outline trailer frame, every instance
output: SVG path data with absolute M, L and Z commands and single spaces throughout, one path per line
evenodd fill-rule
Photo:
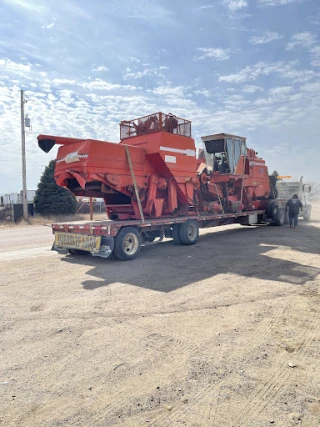
M 267 210 L 255 210 L 249 211 L 219 214 L 206 214 L 202 213 L 196 214 L 192 212 L 188 215 L 182 216 L 170 217 L 124 220 L 95 220 L 86 222 L 78 221 L 52 224 L 52 231 L 55 236 L 55 241 L 51 249 L 61 253 L 71 253 L 75 255 L 88 253 L 104 258 L 108 258 L 114 251 L 117 253 L 116 258 L 124 260 L 134 259 L 140 251 L 141 245 L 145 246 L 161 242 L 165 238 L 172 238 L 176 244 L 194 244 L 198 239 L 198 234 L 189 241 L 184 239 L 180 239 L 179 232 L 180 228 L 197 224 L 195 228 L 206 228 L 232 224 L 251 225 L 266 224 L 272 224 L 273 220 Z M 119 236 L 124 234 L 123 229 L 130 230 L 131 238 L 136 241 L 136 235 L 139 242 L 139 247 L 136 254 L 132 256 L 126 257 L 118 253 L 121 248 L 118 242 Z M 285 209 L 285 200 L 277 200 L 278 209 Z M 153 241 L 153 236 L 157 237 L 157 241 Z

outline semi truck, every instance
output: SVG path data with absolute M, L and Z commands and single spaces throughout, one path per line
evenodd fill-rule
M 103 198 L 106 206 L 107 219 L 98 221 L 57 223 L 52 225 L 54 240 L 52 249 L 61 253 L 82 254 L 88 253 L 105 258 L 113 255 L 116 259 L 125 261 L 135 259 L 139 253 L 142 245 L 148 245 L 170 237 L 175 245 L 192 245 L 197 242 L 200 228 L 218 226 L 237 223 L 243 225 L 264 224 L 283 225 L 285 221 L 285 198 L 277 198 L 275 177 L 270 176 L 264 160 L 258 156 L 254 149 L 248 148 L 245 137 L 223 133 L 202 136 L 203 147 L 196 157 L 196 145 L 191 133 L 191 121 L 160 112 L 146 116 L 120 122 L 120 143 L 88 139 L 72 138 L 48 135 L 38 135 L 38 145 L 43 151 L 49 152 L 55 144 L 60 145 L 57 155 L 54 177 L 57 184 L 67 189 L 77 196 Z
M 307 222 L 310 221 L 311 213 L 311 209 L 312 207 L 310 201 L 308 200 L 308 196 L 312 189 L 311 185 L 303 183 L 303 175 L 299 181 L 291 181 L 292 176 L 278 176 L 276 187 L 278 192 L 278 197 L 285 199 L 290 199 L 293 194 L 297 194 L 303 206 L 300 214 L 300 218 Z M 287 214 L 286 216 L 286 223 L 287 221 Z

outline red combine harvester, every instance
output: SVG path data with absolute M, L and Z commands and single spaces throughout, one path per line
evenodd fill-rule
M 59 148 L 56 162 L 55 177 L 57 184 L 68 189 L 78 196 L 104 198 L 109 220 L 83 223 L 76 222 L 52 225 L 55 236 L 54 250 L 76 254 L 86 252 L 107 258 L 112 253 L 120 260 L 134 259 L 138 255 L 141 245 L 168 237 L 173 238 L 174 243 L 188 245 L 196 243 L 199 233 L 199 228 L 234 223 L 245 225 L 268 223 L 282 225 L 285 220 L 284 200 L 276 199 L 275 183 L 269 178 L 267 166 L 254 150 L 246 148 L 246 138 L 227 134 L 218 134 L 202 137 L 204 147 L 196 159 L 196 147 L 191 135 L 191 122 L 169 114 L 158 113 L 120 123 L 120 143 L 39 135 L 38 144 L 43 151 L 48 152 L 56 144 L 63 145 Z

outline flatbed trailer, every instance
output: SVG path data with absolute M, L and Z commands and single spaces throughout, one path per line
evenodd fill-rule
M 78 221 L 52 224 L 52 229 L 55 239 L 52 249 L 60 253 L 70 253 L 74 255 L 86 254 L 90 253 L 94 256 L 106 258 L 113 254 L 115 258 L 123 261 L 135 259 L 139 253 L 142 245 L 160 242 L 165 238 L 172 238 L 174 244 L 191 245 L 197 242 L 199 235 L 199 228 L 207 228 L 231 224 L 251 225 L 266 224 L 283 225 L 285 215 L 285 201 L 277 199 L 276 203 L 277 211 L 281 218 L 280 221 L 275 220 L 276 216 L 274 210 L 260 210 L 218 214 L 200 214 L 192 213 L 186 216 L 166 217 L 142 220 L 101 220 L 84 222 Z

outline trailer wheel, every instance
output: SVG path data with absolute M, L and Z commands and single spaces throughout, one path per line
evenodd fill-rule
M 180 224 L 179 224 L 172 226 L 172 235 L 173 243 L 176 245 L 180 245 L 182 244 L 180 236 Z
M 180 235 L 181 243 L 185 245 L 192 245 L 196 243 L 198 239 L 199 235 L 199 229 L 198 222 L 194 220 L 189 220 L 180 225 Z
M 141 237 L 139 231 L 134 227 L 123 227 L 118 233 L 115 238 L 113 253 L 118 260 L 127 261 L 135 259 L 139 253 L 141 248 Z
M 303 220 L 307 222 L 310 221 L 311 215 L 311 210 L 308 210 L 303 216 Z
M 277 202 L 273 201 L 270 201 L 267 207 L 267 214 L 269 218 L 274 219 L 274 218 L 277 213 L 279 208 Z
M 285 211 L 285 215 L 284 224 L 289 224 L 289 215 L 288 211 Z

